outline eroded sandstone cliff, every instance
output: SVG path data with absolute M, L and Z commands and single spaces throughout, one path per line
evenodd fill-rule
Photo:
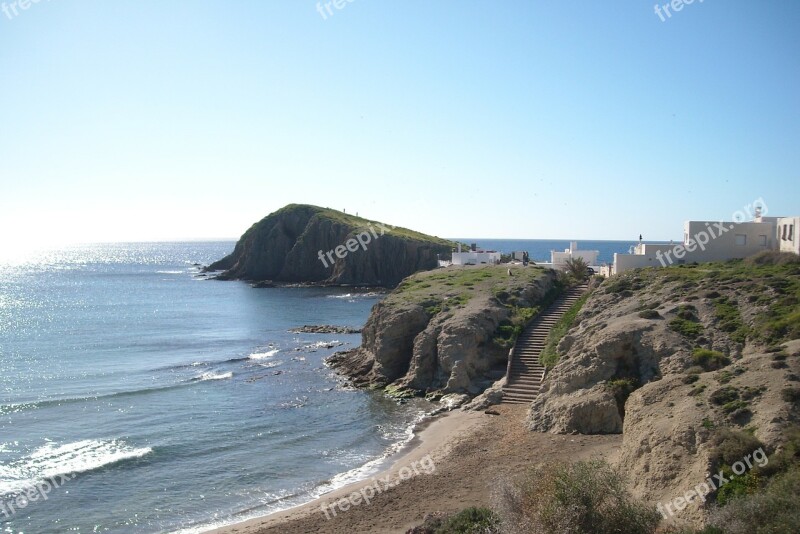
M 328 360 L 332 366 L 351 378 L 356 385 L 368 387 L 386 387 L 391 392 L 476 395 L 504 375 L 511 338 L 538 310 L 538 306 L 554 286 L 556 276 L 552 270 L 535 267 L 514 267 L 509 277 L 507 266 L 476 266 L 472 267 L 455 267 L 417 274 L 406 280 L 383 301 L 375 306 L 362 332 L 362 345 L 357 349 L 335 355 Z
M 719 437 L 723 431 L 738 436 L 749 434 L 771 454 L 785 446 L 787 433 L 800 419 L 797 400 L 800 375 L 800 266 L 789 258 L 772 265 L 746 261 L 631 272 L 608 280 L 589 298 L 569 333 L 558 344 L 560 359 L 547 376 L 540 396 L 531 405 L 527 421 L 531 430 L 558 433 L 623 433 L 623 444 L 617 461 L 629 475 L 636 494 L 652 502 L 668 502 L 701 484 L 721 467 Z M 674 518 L 697 525 L 702 524 L 708 507 L 699 498 Z

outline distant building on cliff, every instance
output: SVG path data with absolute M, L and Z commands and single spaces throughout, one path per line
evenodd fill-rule
M 562 252 L 558 251 L 551 251 L 551 264 L 553 268 L 564 269 L 568 260 L 573 259 L 581 259 L 589 266 L 596 266 L 599 253 L 597 250 L 578 250 L 578 242 L 570 242 L 570 247 Z
M 496 264 L 500 263 L 502 253 L 494 251 L 488 251 L 477 248 L 476 244 L 472 244 L 469 251 L 463 252 L 459 243 L 458 247 L 458 251 L 452 254 L 452 265 L 469 265 L 492 264 Z
M 628 270 L 644 267 L 662 267 L 696 262 L 700 263 L 744 258 L 766 250 L 790 252 L 800 255 L 800 242 L 797 232 L 800 227 L 800 217 L 764 217 L 758 208 L 753 221 L 741 222 L 686 221 L 684 225 L 684 241 L 679 244 L 649 244 L 640 242 L 630 254 L 614 253 L 614 261 L 609 274 L 619 274 Z

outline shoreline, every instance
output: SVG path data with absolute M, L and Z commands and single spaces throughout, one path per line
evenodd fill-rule
M 480 412 L 468 412 L 455 410 L 422 420 L 416 427 L 414 437 L 405 444 L 393 455 L 386 460 L 387 464 L 385 468 L 365 479 L 350 483 L 319 496 L 305 503 L 280 511 L 271 512 L 264 515 L 223 526 L 201 530 L 205 534 L 254 534 L 286 523 L 308 518 L 316 514 L 325 519 L 325 506 L 329 511 L 329 519 L 347 511 L 337 511 L 336 503 L 353 496 L 352 503 L 356 500 L 355 495 L 363 496 L 369 487 L 386 480 L 390 480 L 393 488 L 404 480 L 401 471 L 412 466 L 427 465 L 435 465 L 449 454 L 459 436 L 464 437 L 470 435 L 479 427 L 487 422 L 487 416 Z M 415 474 L 412 479 L 427 476 L 426 472 Z M 392 489 L 377 491 L 381 495 Z
M 404 534 L 410 529 L 421 524 L 429 514 L 453 514 L 471 507 L 490 507 L 503 485 L 523 474 L 533 466 L 546 463 L 596 458 L 614 459 L 619 451 L 623 435 L 560 435 L 531 432 L 525 424 L 528 407 L 524 405 L 500 405 L 494 407 L 498 415 L 489 415 L 482 411 L 475 412 L 453 411 L 433 421 L 421 431 L 403 452 L 393 459 L 391 467 L 368 479 L 345 486 L 300 506 L 208 531 L 220 534 L 351 534 L 355 532 L 374 532 Z M 377 477 L 390 475 L 397 481 L 398 471 L 424 459 L 428 454 L 431 458 L 421 465 L 435 468 L 407 478 L 374 495 L 365 490 Z M 332 504 L 337 501 L 346 505 L 332 510 Z M 370 497 L 368 502 L 362 499 L 362 490 Z

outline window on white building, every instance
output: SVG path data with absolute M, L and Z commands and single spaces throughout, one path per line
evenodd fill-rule
M 759 235 L 759 245 L 762 247 L 766 247 L 767 245 L 767 236 L 765 235 Z
M 786 238 L 790 241 L 793 241 L 794 239 L 793 234 L 794 228 L 794 224 L 790 224 L 792 225 L 788 225 L 788 238 Z
M 747 236 L 744 234 L 736 234 L 735 237 L 735 241 L 737 246 L 746 246 L 747 242 Z

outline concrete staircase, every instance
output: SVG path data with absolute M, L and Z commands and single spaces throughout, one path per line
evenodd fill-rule
M 539 392 L 545 373 L 545 368 L 540 361 L 540 357 L 551 329 L 562 317 L 565 313 L 587 290 L 586 284 L 569 289 L 535 318 L 531 322 L 519 337 L 510 352 L 506 376 L 508 381 L 503 389 L 503 404 L 526 404 L 532 402 Z

